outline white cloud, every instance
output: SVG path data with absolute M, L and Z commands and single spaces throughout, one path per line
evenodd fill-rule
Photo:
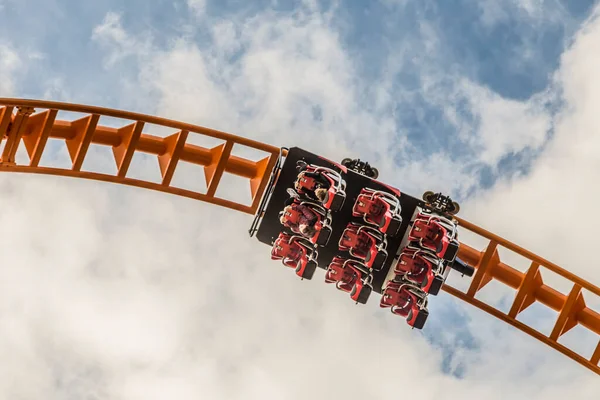
M 322 153 L 333 159 L 340 159 L 349 155 L 374 160 L 382 172 L 403 177 L 394 183 L 421 190 L 442 185 L 443 189 L 463 191 L 475 183 L 475 177 L 468 171 L 463 171 L 460 162 L 438 154 L 428 154 L 425 162 L 413 152 L 389 110 L 396 96 L 404 96 L 396 92 L 393 96 L 381 95 L 389 91 L 389 81 L 376 84 L 361 82 L 337 34 L 331 29 L 327 15 L 305 9 L 290 17 L 268 12 L 246 19 L 233 19 L 226 22 L 219 21 L 212 25 L 212 43 L 204 48 L 184 39 L 177 40 L 168 51 L 155 49 L 152 58 L 146 49 L 137 54 L 141 57 L 139 83 L 156 100 L 148 103 L 157 113 L 215 128 L 250 135 L 254 138 L 283 146 L 296 145 Z M 429 52 L 435 52 L 435 32 L 423 25 L 430 47 Z M 407 145 L 387 146 L 382 143 L 403 142 Z M 402 167 L 394 160 L 396 156 L 404 161 Z M 448 100 L 440 100 L 440 108 Z
M 594 265 L 589 262 L 588 249 L 595 248 L 594 226 L 599 223 L 592 208 L 593 200 L 600 191 L 596 178 L 600 165 L 600 119 L 596 110 L 600 105 L 600 80 L 596 72 L 600 67 L 600 57 L 597 51 L 600 41 L 600 25 L 595 17 L 590 19 L 576 39 L 573 46 L 563 55 L 560 68 L 556 76 L 556 85 L 563 93 L 565 104 L 561 112 L 556 116 L 554 136 L 527 176 L 517 176 L 509 181 L 500 183 L 482 198 L 478 198 L 469 205 L 469 214 L 475 219 L 486 222 L 491 229 L 500 232 L 546 257 L 563 265 L 568 269 L 581 274 L 593 282 L 597 282 Z M 529 229 L 514 228 L 516 221 Z M 538 124 L 529 124 L 534 129 Z
M 404 7 L 409 2 L 406 0 L 380 0 L 382 4 L 383 4 L 388 7 Z
M 477 152 L 477 156 L 480 161 L 495 167 L 503 157 L 517 153 L 527 148 L 535 150 L 539 148 L 546 142 L 551 126 L 551 117 L 543 107 L 544 101 L 548 96 L 544 93 L 537 95 L 525 102 L 504 98 L 489 89 L 464 80 L 458 87 L 461 93 L 469 103 L 468 111 L 475 117 L 474 124 L 461 132 L 460 125 L 465 122 L 457 114 L 456 103 L 451 103 L 445 107 L 446 113 L 450 115 L 451 120 L 457 121 L 457 127 L 464 141 L 469 144 L 471 148 Z
M 361 154 L 377 154 L 381 148 L 397 139 L 397 125 L 391 118 L 377 109 L 364 110 L 356 75 L 337 38 L 318 14 L 300 14 L 299 19 L 277 18 L 270 14 L 262 15 L 226 28 L 229 36 L 209 54 L 186 42 L 180 42 L 171 50 L 156 57 L 142 73 L 160 99 L 158 113 L 242 133 L 250 132 L 253 137 L 279 144 L 279 132 L 285 132 L 285 137 L 294 137 L 294 144 L 320 151 L 332 157 L 341 157 L 354 149 L 361 149 Z M 462 79 L 447 96 L 465 97 L 479 124 L 470 127 L 471 135 L 465 138 L 467 143 L 480 150 L 479 159 L 493 165 L 505 155 L 518 152 L 526 148 L 539 149 L 545 142 L 552 118 L 541 107 L 548 94 L 542 93 L 526 102 L 518 102 L 502 98 L 487 89 Z M 441 154 L 432 154 L 430 159 L 413 161 L 395 174 L 416 185 L 420 182 L 446 189 L 473 185 L 475 177 L 460 172 L 460 165 Z M 227 55 L 234 41 L 244 50 L 238 63 L 231 66 L 218 56 L 220 50 Z M 320 106 L 323 118 L 321 122 L 312 119 L 306 103 Z M 487 215 L 476 214 L 482 223 L 495 220 L 490 211 Z M 391 172 L 394 167 L 390 161 L 382 160 L 383 170 Z M 377 140 L 368 140 L 363 132 L 378 132 Z M 435 52 L 436 41 L 433 36 L 429 52 Z M 457 105 L 449 102 L 446 111 Z M 434 84 L 427 93 L 433 94 Z M 384 150 L 382 157 L 390 154 Z M 184 75 L 190 80 L 181 80 Z M 432 97 L 431 102 L 440 100 Z
M 410 340 L 408 328 L 399 331 L 397 338 L 378 330 L 376 320 L 363 313 L 332 288 L 295 280 L 282 266 L 263 260 L 265 248 L 248 239 L 243 229 L 249 218 L 188 201 L 139 191 L 109 198 L 103 188 L 92 184 L 67 181 L 53 182 L 39 177 L 3 178 L 3 193 L 15 183 L 11 198 L 3 200 L 3 209 L 19 210 L 10 214 L 2 214 L 2 222 L 15 228 L 6 245 L 10 250 L 2 270 L 2 354 L 12 354 L 11 380 L 0 384 L 0 392 L 57 398 L 73 385 L 57 385 L 68 374 L 88 391 L 105 390 L 108 398 L 160 398 L 161 394 L 196 398 L 200 393 L 213 393 L 213 398 L 250 398 L 283 391 L 284 398 L 302 398 L 316 393 L 304 383 L 309 378 L 328 395 L 390 391 L 395 384 L 339 388 L 325 384 L 329 379 L 342 379 L 343 364 L 351 363 L 357 354 L 338 355 L 339 346 L 330 344 L 337 337 L 346 345 L 372 335 L 369 352 L 393 354 L 415 364 L 416 372 L 435 374 L 435 359 L 418 362 L 416 354 L 402 354 L 406 346 L 397 340 Z M 115 210 L 128 218 L 111 226 L 109 231 L 100 228 Z M 378 358 L 358 356 L 363 368 L 378 369 Z M 222 238 L 227 237 L 239 248 L 229 250 L 225 259 Z M 35 219 L 41 228 L 32 234 L 24 223 Z M 314 360 L 332 372 L 314 375 Z M 423 340 L 411 340 L 412 346 L 428 352 Z M 397 373 L 391 369 L 381 379 L 389 380 Z M 52 199 L 40 207 L 35 199 Z M 26 365 L 37 384 L 32 387 Z M 48 197 L 60 184 L 60 193 Z
M 0 44 L 0 94 L 3 96 L 12 96 L 14 89 L 13 75 L 22 64 L 21 56 L 11 47 L 5 44 L 4 45 Z
M 205 15 L 206 10 L 207 2 L 206 0 L 187 0 L 187 5 L 197 17 L 201 17 Z
M 511 15 L 516 15 L 521 19 L 529 23 L 538 25 L 544 23 L 552 22 L 553 23 L 564 24 L 571 22 L 569 14 L 565 8 L 559 1 L 553 0 L 484 0 L 476 2 L 481 14 L 481 21 L 489 28 L 493 28 L 499 23 L 505 23 L 509 22 Z
M 334 157 L 342 157 L 351 141 L 369 142 L 362 128 L 373 124 L 374 115 L 360 110 L 352 91 L 356 83 L 346 54 L 341 50 L 339 40 L 328 28 L 318 14 L 300 14 L 297 19 L 290 17 L 278 17 L 272 12 L 241 21 L 236 21 L 236 29 L 231 22 L 214 26 L 214 36 L 218 38 L 209 48 L 204 49 L 186 41 L 178 41 L 172 49 L 149 61 L 142 69 L 141 74 L 145 87 L 158 95 L 160 112 L 177 118 L 189 120 L 231 131 L 252 132 L 253 137 L 284 145 L 290 139 L 278 139 L 279 134 L 285 130 L 287 138 L 293 137 L 306 147 L 318 149 L 320 140 L 325 148 L 337 148 Z M 372 132 L 380 137 L 393 134 L 390 117 L 375 116 L 383 127 L 382 132 Z M 244 50 L 237 62 L 229 64 L 228 55 L 240 49 Z M 189 107 L 181 107 L 180 103 L 187 103 Z M 224 30 L 228 36 L 219 36 Z M 315 111 L 321 119 L 315 119 Z
M 242 49 L 242 44 L 239 40 L 239 33 L 238 26 L 233 21 L 226 20 L 215 22 L 211 27 L 211 32 L 215 47 L 215 51 L 220 53 L 221 57 L 230 57 Z
M 123 28 L 121 22 L 121 15 L 110 11 L 105 17 L 101 25 L 96 26 L 93 31 L 92 39 L 97 41 L 103 46 L 110 49 L 104 64 L 108 69 L 127 57 L 144 53 L 150 45 L 147 38 L 145 41 L 142 37 L 150 37 L 146 35 L 142 35 L 138 38 L 131 37 Z

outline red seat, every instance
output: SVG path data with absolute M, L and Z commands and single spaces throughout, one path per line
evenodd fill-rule
M 282 260 L 282 263 L 287 266 L 295 269 L 299 263 L 308 261 L 308 254 L 307 249 L 296 240 L 293 239 L 292 236 L 285 233 L 280 233 L 279 237 L 275 241 L 271 253 L 271 260 Z
M 319 185 L 319 183 L 315 178 L 307 176 L 304 172 L 301 172 L 298 177 L 296 183 L 295 187 L 299 194 L 303 194 L 307 192 L 311 192 L 317 189 Z M 331 186 L 331 180 L 326 178 Z
M 271 260 L 282 260 L 283 265 L 295 269 L 296 274 L 302 278 L 311 279 L 317 266 L 316 260 L 313 258 L 317 254 L 314 248 L 310 248 L 302 237 L 296 236 L 292 236 L 286 233 L 282 232 L 275 241 L 271 253 Z
M 316 207 L 306 202 L 302 202 L 295 200 L 291 207 L 286 207 L 280 214 L 283 219 L 283 225 L 289 228 L 294 233 L 304 236 L 312 243 L 317 243 L 320 235 L 327 221 L 324 213 L 322 212 Z M 300 231 L 299 227 L 302 214 L 296 207 L 300 204 L 308 207 L 316 217 L 316 221 L 313 227 L 315 233 L 311 236 L 305 235 Z M 325 235 L 328 240 L 329 232 Z
M 360 225 L 350 223 L 344 231 L 339 243 L 339 249 L 343 251 L 352 251 L 353 255 L 354 256 L 361 259 L 365 259 L 369 251 L 370 247 L 376 245 L 375 239 L 366 233 L 364 230 L 359 232 Z
M 408 240 L 413 241 L 418 241 L 421 247 L 432 251 L 442 259 L 451 241 L 448 229 L 442 223 L 440 217 L 421 213 L 416 218 L 410 231 Z
M 387 251 L 385 250 L 386 242 L 382 234 L 372 228 L 354 223 L 349 223 L 343 233 L 339 243 L 339 250 L 343 251 L 347 251 L 353 256 L 363 261 L 368 268 L 373 268 L 377 269 L 387 259 Z
M 426 299 L 425 295 L 417 295 L 417 290 L 411 289 L 411 285 L 399 282 L 391 281 L 386 286 L 383 292 L 380 303 L 380 307 L 385 308 L 391 308 L 391 312 L 396 315 L 406 318 L 408 324 L 416 328 L 421 329 L 428 314 L 426 307 L 421 308 L 421 304 L 426 306 Z
M 389 233 L 394 235 L 400 226 L 401 220 L 399 213 L 400 211 L 400 204 L 397 198 L 387 193 L 374 191 L 367 188 L 363 188 L 353 207 L 353 216 L 358 217 L 363 217 L 366 223 L 377 226 L 382 233 Z
M 438 258 L 434 255 L 428 252 L 418 249 L 406 247 L 401 254 L 399 260 L 394 269 L 395 274 L 415 283 L 425 292 L 428 293 L 430 288 L 434 281 L 435 277 L 443 266 Z
M 357 261 L 350 259 L 346 259 L 339 257 L 334 257 L 327 270 L 325 277 L 325 283 L 335 283 L 338 290 L 349 292 L 352 299 L 358 303 L 365 304 L 369 298 L 372 288 L 370 284 L 372 277 L 367 268 Z
M 325 277 L 325 283 L 335 283 L 338 289 L 346 292 L 350 292 L 360 277 L 360 273 L 345 263 L 346 260 L 336 256 L 329 265 Z
M 364 216 L 367 222 L 375 225 L 381 228 L 385 223 L 386 214 L 389 213 L 390 205 L 380 198 L 365 194 L 358 195 L 358 197 L 353 210 L 353 216 Z
M 346 197 L 345 188 L 345 182 L 339 173 L 328 168 L 315 166 L 311 165 L 307 165 L 304 170 L 300 172 L 295 182 L 295 188 L 299 194 L 311 193 L 316 198 L 314 191 L 320 187 L 326 182 L 325 188 L 327 189 L 327 193 L 322 202 L 322 206 L 333 211 L 338 211 L 342 206 Z M 317 174 L 325 182 L 320 182 L 317 178 L 308 175 Z

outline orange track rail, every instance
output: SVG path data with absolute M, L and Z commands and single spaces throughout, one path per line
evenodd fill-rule
M 98 180 L 152 189 L 204 201 L 240 211 L 253 214 L 256 210 L 280 151 L 279 148 L 216 130 L 151 116 L 97 107 L 31 100 L 0 99 L 0 139 L 6 140 L 0 159 L 0 172 L 24 172 L 68 176 Z M 214 196 L 224 172 L 249 178 L 252 204 L 241 204 Z M 208 190 L 204 193 L 173 187 L 170 182 L 180 161 L 203 166 Z M 117 167 L 117 174 L 113 175 L 82 171 L 81 167 L 91 144 L 111 146 Z M 163 179 L 160 184 L 126 177 L 135 151 L 156 155 Z M 64 139 L 72 162 L 72 169 L 64 169 L 45 167 L 38 165 L 49 138 Z M 265 158 L 257 162 L 232 155 L 233 145 L 240 145 L 269 153 Z M 188 136 L 196 134 L 223 140 L 223 144 L 211 149 L 187 143 Z M 147 125 L 156 125 L 175 129 L 173 134 L 164 138 L 142 133 Z M 120 128 L 116 128 L 98 125 L 101 116 L 123 119 L 129 123 Z M 27 165 L 17 165 L 15 159 L 17 148 L 23 142 L 31 161 Z M 57 120 L 59 110 L 88 114 L 83 118 L 73 121 Z M 35 108 L 44 110 L 36 113 Z
M 0 139 L 4 145 L 0 158 L 0 172 L 22 172 L 76 177 L 116 183 L 151 189 L 199 200 L 251 214 L 255 214 L 281 149 L 241 137 L 203 127 L 146 115 L 97 107 L 44 101 L 0 98 Z M 482 252 L 462 242 L 458 256 L 475 267 L 476 271 L 468 290 L 463 292 L 449 285 L 442 287 L 445 291 L 506 322 L 541 341 L 600 375 L 600 341 L 590 357 L 583 356 L 557 341 L 564 333 L 579 325 L 600 336 L 600 314 L 586 305 L 581 291 L 585 289 L 600 297 L 600 288 L 516 245 L 468 222 L 458 218 L 461 227 L 489 240 L 487 248 Z M 556 322 L 549 337 L 516 319 L 518 314 L 536 302 L 546 305 L 558 313 Z M 204 193 L 173 187 L 170 182 L 180 161 L 203 166 L 207 189 Z M 496 280 L 516 290 L 514 301 L 507 314 L 476 298 L 476 293 L 492 280 Z M 216 192 L 224 172 L 247 178 L 252 199 L 251 204 L 243 204 L 217 197 Z M 162 176 L 162 183 L 156 183 L 126 177 L 135 151 L 156 155 Z M 117 168 L 117 174 L 82 171 L 82 164 L 91 145 L 111 146 Z M 68 169 L 39 166 L 40 160 L 49 138 L 64 140 L 73 165 Z M 497 247 L 503 247 L 531 260 L 531 265 L 525 273 L 501 262 Z M 541 275 L 544 267 L 572 282 L 572 290 L 566 295 L 544 284 Z M 256 162 L 230 154 L 234 145 L 242 145 L 267 153 L 266 157 Z M 188 137 L 197 134 L 223 140 L 221 145 L 210 149 L 185 142 Z M 173 134 L 164 138 L 143 133 L 147 125 L 156 125 L 174 129 Z M 15 163 L 15 155 L 22 142 L 30 158 L 27 166 Z M 56 119 L 60 110 L 86 114 L 83 118 L 71 121 Z M 103 126 L 98 122 L 104 116 L 125 120 L 121 128 Z

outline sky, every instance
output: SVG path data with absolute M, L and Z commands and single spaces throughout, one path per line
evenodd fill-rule
M 298 146 L 330 158 L 359 157 L 379 167 L 382 180 L 418 197 L 425 190 L 445 191 L 460 201 L 462 217 L 527 248 L 599 285 L 593 255 L 599 218 L 588 205 L 600 192 L 596 177 L 600 163 L 600 6 L 589 0 L 420 0 L 327 1 L 155 0 L 150 1 L 0 0 L 0 97 L 36 98 L 119 108 L 207 126 L 281 146 Z M 413 330 L 374 301 L 360 307 L 318 277 L 305 282 L 269 258 L 269 249 L 246 235 L 252 217 L 186 199 L 138 189 L 56 177 L 3 174 L 0 178 L 0 224 L 4 227 L 0 284 L 0 397 L 14 399 L 89 400 L 220 399 L 394 399 L 407 394 L 426 399 L 564 399 L 598 399 L 599 377 L 532 338 L 443 293 L 430 301 L 430 317 L 424 331 Z M 548 334 L 557 315 L 539 306 L 525 311 L 524 320 Z M 563 339 L 588 356 L 599 339 L 576 328 Z M 498 306 L 509 306 L 508 290 L 490 285 L 481 294 Z M 134 161 L 134 173 L 147 176 L 159 173 L 155 160 L 143 158 Z M 88 167 L 110 172 L 115 168 L 106 152 L 98 151 Z M 57 143 L 43 162 L 65 165 L 66 150 Z M 231 196 L 248 196 L 232 178 L 224 191 Z M 545 276 L 565 293 L 569 290 L 557 277 Z M 201 178 L 190 171 L 180 178 L 189 183 Z M 465 288 L 469 280 L 452 277 L 451 282 Z M 598 310 L 599 299 L 585 297 Z

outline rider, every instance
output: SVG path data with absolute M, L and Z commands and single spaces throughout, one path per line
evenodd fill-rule
M 317 199 L 322 202 L 325 200 L 325 197 L 331 184 L 328 180 L 319 173 L 315 172 L 307 171 L 308 167 L 308 164 L 302 163 L 296 167 L 298 171 L 298 175 L 303 174 L 305 177 L 313 179 L 315 183 L 314 194 Z M 295 186 L 296 190 L 300 192 L 301 188 L 300 181 L 297 179 Z
M 315 225 L 318 220 L 317 214 L 309 207 L 305 205 L 300 204 L 293 202 L 294 198 L 290 198 L 287 203 L 292 203 L 286 205 L 280 218 L 280 222 L 285 226 L 287 222 L 285 213 L 295 211 L 299 212 L 300 214 L 297 224 L 294 224 L 294 226 L 290 226 L 290 228 L 297 228 L 302 234 L 306 236 L 311 237 L 316 233 Z

